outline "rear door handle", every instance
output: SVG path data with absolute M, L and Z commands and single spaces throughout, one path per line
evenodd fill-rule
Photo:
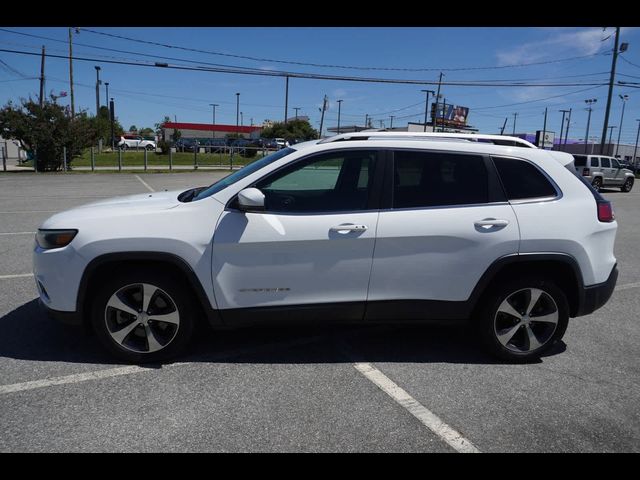
M 357 224 L 344 224 L 340 225 L 334 226 L 330 228 L 330 231 L 336 232 L 349 231 L 354 231 L 358 232 L 365 231 L 369 228 L 365 225 L 361 224 L 355 225 Z
M 505 227 L 510 223 L 509 220 L 503 219 L 485 218 L 487 219 L 480 220 L 473 223 L 477 227 Z

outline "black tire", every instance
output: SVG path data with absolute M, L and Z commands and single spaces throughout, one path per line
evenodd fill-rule
M 124 142 L 120 148 L 123 150 L 127 150 L 128 149 L 128 145 L 125 143 Z
M 502 282 L 492 288 L 484 298 L 483 303 L 480 307 L 475 323 L 482 343 L 487 352 L 503 360 L 520 363 L 538 360 L 543 353 L 547 351 L 564 336 L 568 324 L 569 310 L 567 299 L 563 291 L 551 281 L 537 277 L 525 277 Z M 527 289 L 534 289 L 543 291 L 531 312 L 531 317 L 527 317 L 527 321 L 519 320 L 498 310 L 508 298 L 517 300 L 521 298 L 520 313 L 528 308 L 527 299 Z M 535 322 L 536 317 L 547 316 L 546 312 L 553 313 L 554 309 L 557 313 L 557 323 Z M 507 332 L 516 331 L 511 340 L 513 344 L 507 343 L 506 347 L 498 338 L 498 331 Z M 541 346 L 531 349 L 527 334 L 533 330 L 536 341 L 540 342 Z M 527 346 L 523 349 L 518 348 L 517 343 Z M 531 299 L 531 290 L 529 290 L 529 303 Z M 505 325 L 505 321 L 513 323 Z
M 602 187 L 603 183 L 601 178 L 596 176 L 592 182 L 592 185 L 595 190 L 599 192 Z
M 152 145 L 149 145 L 145 146 L 146 150 L 150 151 L 154 151 L 155 149 L 156 148 Z
M 195 300 L 189 290 L 172 276 L 161 270 L 150 268 L 142 268 L 135 271 L 125 272 L 114 277 L 103 279 L 92 303 L 91 314 L 91 324 L 99 340 L 110 353 L 120 360 L 129 363 L 158 363 L 174 358 L 185 351 L 192 337 L 196 323 L 194 304 Z M 119 298 L 127 298 L 126 305 L 141 306 L 137 295 L 143 283 L 157 288 L 152 296 L 148 311 L 148 328 L 156 332 L 153 336 L 161 348 L 156 351 L 145 351 L 145 343 L 148 350 L 151 345 L 144 334 L 148 331 L 144 325 L 138 324 L 119 344 L 110 332 L 116 333 L 121 325 L 128 327 L 138 322 L 139 318 L 107 306 L 112 296 L 119 292 Z M 161 315 L 165 313 L 178 314 L 179 325 L 153 320 L 154 314 Z
M 631 191 L 633 187 L 634 181 L 635 180 L 631 177 L 629 177 L 625 182 L 621 188 L 621 191 L 626 193 Z

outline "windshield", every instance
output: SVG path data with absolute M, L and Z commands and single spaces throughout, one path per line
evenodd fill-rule
M 290 148 L 285 148 L 253 162 L 213 184 L 200 192 L 193 198 L 193 202 L 210 196 L 218 192 L 255 172 L 264 167 L 297 150 Z

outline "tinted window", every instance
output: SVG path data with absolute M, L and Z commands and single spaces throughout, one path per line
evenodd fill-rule
M 265 207 L 267 211 L 282 212 L 318 212 L 364 210 L 367 206 L 375 161 L 376 153 L 372 151 L 351 151 L 347 152 L 334 152 L 309 158 L 284 169 L 259 181 L 255 186 L 265 194 Z
M 599 167 L 598 158 L 596 157 L 592 157 L 590 161 L 590 166 L 593 167 Z
M 501 158 L 493 158 L 494 162 L 496 166 L 507 196 L 508 200 L 514 200 L 555 196 L 557 195 L 556 191 L 553 186 L 540 170 L 533 165 L 525 161 Z
M 488 203 L 488 175 L 482 156 L 423 152 L 397 151 L 394 155 L 394 179 L 393 208 L 400 208 L 441 206 Z
M 586 157 L 584 156 L 574 156 L 574 165 L 578 167 L 582 167 L 586 166 Z
M 620 165 L 617 160 L 613 159 L 611 161 L 613 169 L 614 168 L 620 168 Z
M 609 168 L 611 167 L 610 160 L 609 158 L 601 157 L 601 167 L 605 168 Z

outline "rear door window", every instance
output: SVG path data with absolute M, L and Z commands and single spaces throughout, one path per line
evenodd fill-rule
M 604 168 L 610 168 L 611 166 L 610 159 L 605 157 L 601 157 L 601 167 Z

